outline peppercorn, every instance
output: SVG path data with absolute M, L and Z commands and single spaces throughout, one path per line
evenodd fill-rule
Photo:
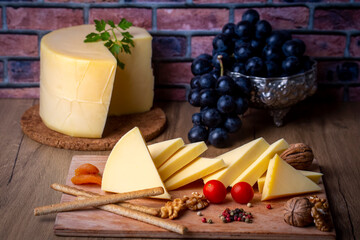
M 203 215 L 200 210 L 199 212 L 198 210 L 197 215 L 199 216 L 203 216 Z
M 247 207 L 251 208 L 252 206 L 253 205 L 249 202 L 248 204 L 247 202 Z
M 269 203 L 266 207 L 268 209 L 272 209 L 272 207 Z
M 212 219 L 209 219 L 207 222 L 207 223 L 212 224 L 213 223 Z
M 207 222 L 206 218 L 202 218 L 202 223 L 206 223 Z

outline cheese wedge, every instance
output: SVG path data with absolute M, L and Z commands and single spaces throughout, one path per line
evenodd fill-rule
M 297 170 L 280 158 L 279 155 L 275 155 L 270 161 L 267 172 L 261 200 L 261 201 L 277 198 L 307 193 L 320 191 L 321 189 L 318 185 L 306 177 Z
M 199 179 L 216 171 L 222 168 L 226 167 L 226 165 L 222 159 L 213 158 L 215 159 L 199 157 L 178 171 L 165 181 L 164 183 L 167 189 L 170 190 L 176 189 Z
M 41 41 L 40 48 L 40 116 L 45 125 L 51 129 L 64 134 L 77 137 L 101 138 L 108 114 L 113 115 L 121 115 L 147 111 L 152 107 L 154 79 L 152 74 L 151 59 L 152 51 L 151 47 L 152 37 L 145 29 L 132 27 L 128 30 L 134 37 L 135 48 L 131 48 L 132 54 L 120 54 L 119 59 L 126 64 L 124 70 L 117 67 L 116 59 L 104 45 L 102 41 L 91 43 L 83 43 L 86 35 L 95 31 L 95 25 L 80 25 L 56 30 L 44 36 Z
M 250 184 L 252 186 L 255 184 L 259 177 L 261 177 L 266 171 L 269 164 L 270 159 L 276 154 L 280 154 L 289 147 L 288 143 L 283 139 L 280 139 L 272 144 L 244 171 L 229 185 L 232 186 L 239 182 L 246 182 Z
M 188 144 L 181 148 L 174 154 L 162 165 L 158 168 L 158 171 L 160 175 L 162 180 L 165 181 L 173 174 L 192 161 L 196 158 L 201 154 L 207 150 L 207 145 L 203 142 L 198 142 L 194 143 Z
M 319 183 L 320 179 L 323 175 L 322 173 L 318 172 L 306 171 L 302 170 L 298 170 L 299 172 L 311 180 L 315 183 Z M 265 181 L 266 175 L 258 179 L 258 181 L 257 181 L 259 193 L 262 193 Z
M 182 147 L 184 146 L 184 142 L 182 138 L 175 138 L 177 139 L 173 139 L 153 144 L 147 146 L 149 150 L 155 165 L 157 168 L 161 166 L 166 160 L 178 150 Z
M 259 138 L 252 141 L 240 147 L 221 155 L 216 158 L 222 158 L 228 166 L 225 168 L 207 176 L 203 178 L 205 184 L 210 180 L 216 180 L 220 181 L 227 187 L 247 168 L 270 146 L 263 138 Z
M 165 193 L 159 196 L 155 196 L 155 198 L 170 199 L 170 195 L 167 191 L 159 175 L 139 129 L 135 127 L 124 135 L 116 144 L 110 154 L 105 166 L 102 181 L 101 190 L 110 192 L 121 193 L 156 187 L 164 187 Z

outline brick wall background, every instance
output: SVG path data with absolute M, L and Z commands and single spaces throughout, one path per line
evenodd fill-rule
M 304 40 L 307 46 L 307 54 L 318 60 L 318 75 L 319 89 L 314 99 L 329 101 L 360 101 L 360 82 L 359 75 L 360 53 L 360 0 L 311 0 L 307 1 L 295 0 L 173 0 L 51 0 L 26 0 L 0 1 L 0 98 L 37 98 L 39 94 L 39 44 L 42 36 L 52 30 L 73 25 L 92 23 L 94 19 L 110 19 L 117 21 L 124 17 L 138 26 L 146 28 L 153 36 L 153 52 L 154 72 L 156 79 L 156 98 L 163 100 L 185 100 L 192 75 L 190 69 L 192 59 L 201 53 L 211 53 L 213 37 L 221 31 L 222 26 L 228 22 L 237 23 L 241 18 L 242 13 L 250 7 L 259 11 L 261 18 L 269 21 L 275 29 L 288 29 L 295 36 Z

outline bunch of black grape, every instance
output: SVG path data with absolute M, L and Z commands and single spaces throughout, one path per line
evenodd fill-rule
M 190 81 L 191 89 L 188 99 L 189 103 L 196 107 L 200 107 L 200 113 L 193 114 L 192 119 L 193 125 L 188 134 L 189 142 L 207 141 L 216 147 L 227 147 L 230 133 L 235 133 L 241 128 L 242 122 L 239 116 L 247 110 L 251 89 L 251 85 L 249 79 L 245 77 L 232 78 L 227 76 L 223 76 L 223 71 L 230 71 L 250 76 L 269 77 L 289 76 L 309 70 L 312 64 L 310 58 L 304 55 L 306 47 L 303 41 L 299 39 L 293 39 L 288 31 L 272 31 L 272 26 L 267 20 L 261 20 L 257 11 L 249 9 L 242 16 L 242 21 L 236 24 L 230 22 L 224 26 L 221 33 L 213 38 L 213 49 L 212 56 L 208 54 L 201 54 L 192 62 L 191 70 L 195 77 Z

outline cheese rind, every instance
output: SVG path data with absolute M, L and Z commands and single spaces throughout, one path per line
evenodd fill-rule
M 226 165 L 222 159 L 213 158 L 215 159 L 199 157 L 178 171 L 165 181 L 164 183 L 167 189 L 171 190 L 179 188 L 187 184 L 197 180 L 218 170 L 222 168 L 226 167 Z
M 134 42 L 138 49 L 132 48 L 132 55 L 120 54 L 119 59 L 125 63 L 124 71 L 117 67 L 116 59 L 104 45 L 102 41 L 91 43 L 84 43 L 85 36 L 95 30 L 94 25 L 81 25 L 57 30 L 43 36 L 40 46 L 40 115 L 45 125 L 51 129 L 67 135 L 78 137 L 101 138 L 109 110 L 113 113 L 119 115 L 137 112 L 143 112 L 151 109 L 153 98 L 153 87 L 154 83 L 151 65 L 151 37 L 145 29 L 133 27 L 128 30 L 134 37 Z
M 269 145 L 264 138 L 259 138 L 244 145 L 226 153 L 219 156 L 216 158 L 222 158 L 228 166 L 225 168 L 207 176 L 203 178 L 204 182 L 205 183 L 211 180 L 216 180 L 220 181 L 227 187 L 247 168 L 269 147 Z
M 319 172 L 315 172 L 302 170 L 298 170 L 299 172 L 311 180 L 315 183 L 319 183 L 320 177 L 324 175 L 323 174 Z M 266 175 L 258 179 L 257 183 L 258 187 L 259 193 L 262 193 L 265 181 Z
M 196 158 L 201 154 L 207 150 L 207 145 L 203 142 L 196 142 L 194 143 L 188 144 L 181 148 L 175 153 L 162 165 L 158 168 L 158 171 L 160 175 L 162 180 L 165 181 L 173 174 L 192 161 Z
M 245 170 L 229 185 L 232 186 L 239 182 L 246 182 L 250 184 L 252 186 L 255 184 L 259 177 L 260 177 L 266 172 L 270 159 L 276 154 L 280 154 L 289 147 L 288 143 L 283 139 L 280 139 L 272 144 Z
M 265 180 L 261 201 L 273 199 L 283 197 L 301 194 L 319 191 L 322 189 L 319 186 L 309 179 L 302 174 L 297 170 L 280 158 L 279 155 L 276 155 L 270 160 Z
M 162 181 L 153 162 L 144 140 L 139 129 L 135 127 L 124 135 L 116 144 L 110 154 L 105 166 L 102 181 L 101 190 L 110 192 L 121 193 L 156 187 L 163 187 L 165 192 L 165 193 L 159 196 L 155 196 L 155 198 L 170 199 L 170 195 L 166 190 L 165 186 Z
M 161 166 L 166 160 L 178 150 L 182 147 L 184 146 L 184 142 L 182 138 L 175 138 L 177 139 L 173 139 L 148 145 L 149 150 L 155 165 L 157 168 Z

